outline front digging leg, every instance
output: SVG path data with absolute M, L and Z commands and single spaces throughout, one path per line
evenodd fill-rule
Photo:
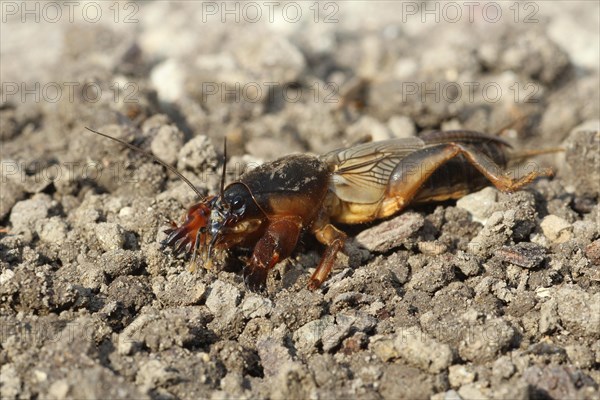
M 257 243 L 253 251 L 249 264 L 244 267 L 243 271 L 244 281 L 247 287 L 253 291 L 260 291 L 265 289 L 268 271 L 274 267 L 278 262 L 288 257 L 292 252 L 296 246 L 301 230 L 301 221 L 299 217 L 289 217 L 285 216 L 272 220 L 267 228 L 265 233 Z

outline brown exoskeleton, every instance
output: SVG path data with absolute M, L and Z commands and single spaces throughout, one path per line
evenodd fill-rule
M 252 256 L 243 271 L 245 283 L 252 290 L 264 288 L 268 271 L 292 253 L 303 231 L 310 231 L 327 247 L 318 266 L 307 284 L 312 289 L 317 288 L 326 280 L 347 237 L 334 223 L 358 224 L 392 216 L 411 204 L 459 198 L 490 183 L 503 192 L 515 191 L 539 177 L 551 177 L 552 170 L 533 171 L 520 178 L 511 178 L 504 171 L 511 158 L 508 152 L 510 145 L 499 138 L 472 131 L 434 131 L 418 138 L 395 139 L 358 145 L 333 151 L 321 156 L 303 155 L 290 155 L 262 165 L 242 175 L 239 180 L 223 187 L 218 195 L 208 196 L 190 208 L 180 226 L 174 225 L 167 232 L 166 245 L 173 246 L 176 255 L 184 251 L 195 257 L 200 253 L 205 263 L 209 261 L 213 251 L 243 247 L 253 249 Z M 547 152 L 542 150 L 522 153 L 519 158 Z M 131 148 L 145 152 L 125 142 L 112 138 Z M 191 183 L 175 171 L 181 177 L 198 193 Z M 157 160 L 171 170 L 175 168 Z

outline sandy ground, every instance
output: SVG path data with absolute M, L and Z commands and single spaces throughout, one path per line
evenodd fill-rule
M 2 2 L 0 135 L 2 167 L 0 214 L 0 394 L 3 399 L 198 398 L 433 398 L 438 399 L 527 398 L 599 398 L 600 372 L 600 260 L 599 7 L 597 2 L 445 3 L 357 2 L 150 3 L 40 3 Z M 370 135 L 376 140 L 417 135 L 431 129 L 465 128 L 501 134 L 519 149 L 564 146 L 565 153 L 536 158 L 514 172 L 551 166 L 558 172 L 554 180 L 542 179 L 516 194 L 503 194 L 490 187 L 454 202 L 415 208 L 386 223 L 347 229 L 352 238 L 328 282 L 317 292 L 305 289 L 323 248 L 307 234 L 291 258 L 279 264 L 269 276 L 267 294 L 252 293 L 245 288 L 238 270 L 243 251 L 231 253 L 225 270 L 188 272 L 186 260 L 174 258 L 160 249 L 168 219 L 178 220 L 195 199 L 192 191 L 162 167 L 133 152 L 84 130 L 87 125 L 147 149 L 185 173 L 204 194 L 217 191 L 224 135 L 229 141 L 228 182 L 236 180 L 246 164 L 263 162 L 291 152 L 323 153 Z M 500 129 L 517 120 L 513 130 Z

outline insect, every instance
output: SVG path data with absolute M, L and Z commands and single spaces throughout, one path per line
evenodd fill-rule
M 252 290 L 261 290 L 265 287 L 268 271 L 291 254 L 304 230 L 310 232 L 326 247 L 323 256 L 308 283 L 309 289 L 316 289 L 325 281 L 334 265 L 337 253 L 343 249 L 347 236 L 336 224 L 360 224 L 392 216 L 412 204 L 455 199 L 491 184 L 503 192 L 516 191 L 539 177 L 552 177 L 552 169 L 534 170 L 519 178 L 510 178 L 505 170 L 510 160 L 555 151 L 555 149 L 526 151 L 511 156 L 509 144 L 500 138 L 473 131 L 457 130 L 431 132 L 418 137 L 371 142 L 332 151 L 320 156 L 300 154 L 286 156 L 264 164 L 242 175 L 238 180 L 224 187 L 224 166 L 220 193 L 204 198 L 188 210 L 181 225 L 173 224 L 166 232 L 165 245 L 173 247 L 175 254 L 187 253 L 192 255 L 192 263 L 199 255 L 207 266 L 215 250 L 221 251 L 238 247 L 252 249 L 252 254 L 243 269 L 244 282 Z M 146 154 L 178 175 L 200 195 L 199 191 L 173 167 L 131 144 L 87 128 L 93 132 L 120 142 L 126 146 Z

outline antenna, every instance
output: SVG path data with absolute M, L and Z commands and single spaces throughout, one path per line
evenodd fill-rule
M 220 195 L 223 196 L 224 192 L 225 179 L 226 175 L 227 154 L 227 140 L 225 136 L 224 140 L 223 157 L 223 164 L 221 180 L 220 187 Z
M 124 146 L 136 151 L 148 157 L 154 161 L 160 164 L 166 168 L 177 176 L 191 188 L 200 198 L 204 197 L 200 191 L 181 173 L 177 169 L 155 156 L 149 152 L 144 150 L 139 147 L 126 142 L 125 141 L 111 136 L 94 130 L 88 127 L 84 127 L 89 131 L 96 134 L 112 140 L 119 143 Z

